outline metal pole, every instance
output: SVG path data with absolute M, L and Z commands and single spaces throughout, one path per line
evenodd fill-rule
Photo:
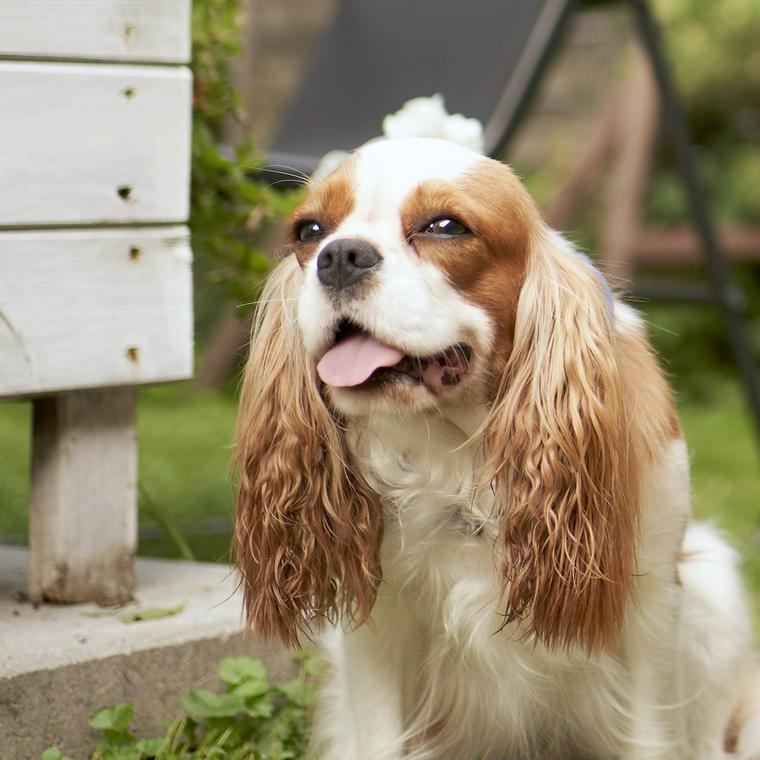
M 729 335 L 731 346 L 741 373 L 747 398 L 758 435 L 760 439 L 760 378 L 743 317 L 744 299 L 743 293 L 734 283 L 726 260 L 720 248 L 709 208 L 696 167 L 688 127 L 664 55 L 658 28 L 646 0 L 629 0 L 635 12 L 642 43 L 648 54 L 660 94 L 665 122 L 676 153 L 678 168 L 686 190 L 696 229 L 701 239 L 706 263 L 712 282 L 716 301 L 720 307 Z

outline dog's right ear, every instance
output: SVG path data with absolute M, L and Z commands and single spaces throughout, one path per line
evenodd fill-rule
M 502 506 L 502 537 L 507 605 L 506 622 L 525 620 L 526 629 L 549 646 L 579 646 L 589 652 L 614 649 L 622 624 L 625 608 L 634 591 L 639 496 L 636 448 L 631 442 L 635 411 L 631 408 L 624 384 L 637 378 L 623 378 L 611 296 L 591 264 L 560 243 L 558 236 L 542 232 L 534 239 L 517 307 L 514 346 L 486 424 L 485 437 L 495 491 Z
M 380 577 L 378 554 L 382 530 L 381 512 L 375 495 L 350 465 L 343 429 L 322 398 L 313 360 L 306 355 L 297 321 L 296 301 L 303 274 L 292 254 L 276 267 L 264 289 L 252 332 L 250 351 L 243 381 L 236 438 L 235 462 L 239 473 L 234 541 L 234 549 L 244 595 L 248 624 L 263 636 L 276 638 L 288 645 L 297 645 L 299 631 L 308 630 L 311 623 L 341 617 L 358 625 L 370 615 Z

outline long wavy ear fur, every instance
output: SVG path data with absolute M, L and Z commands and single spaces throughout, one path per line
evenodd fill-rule
M 378 552 L 382 529 L 381 512 L 369 487 L 351 470 L 342 429 L 321 398 L 314 367 L 304 350 L 296 321 L 296 298 L 302 272 L 291 255 L 273 271 L 264 290 L 254 326 L 242 390 L 236 438 L 236 465 L 239 472 L 234 547 L 249 624 L 265 637 L 274 637 L 288 645 L 297 645 L 299 631 L 308 629 L 311 623 L 340 616 L 357 624 L 369 617 L 380 576 Z
M 623 387 L 617 360 L 613 320 L 600 279 L 588 262 L 561 247 L 561 240 L 542 230 L 529 253 L 526 272 L 517 307 L 514 346 L 485 428 L 486 454 L 502 513 L 503 561 L 507 610 L 505 623 L 522 620 L 526 631 L 550 646 L 579 646 L 590 652 L 614 647 L 636 570 L 635 547 L 638 489 Z

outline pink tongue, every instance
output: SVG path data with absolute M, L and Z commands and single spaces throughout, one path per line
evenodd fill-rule
M 336 387 L 351 387 L 365 382 L 375 370 L 381 367 L 390 367 L 397 364 L 405 355 L 397 349 L 380 343 L 369 334 L 361 332 L 343 339 L 326 353 L 317 365 L 317 370 L 320 377 L 326 384 Z

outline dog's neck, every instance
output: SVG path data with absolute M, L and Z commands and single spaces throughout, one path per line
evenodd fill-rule
M 493 518 L 494 504 L 492 491 L 483 480 L 482 439 L 478 432 L 486 418 L 486 409 L 470 409 L 447 414 L 426 413 L 399 417 L 383 416 L 357 421 L 348 428 L 348 440 L 353 462 L 371 488 L 380 495 L 384 510 L 384 535 L 381 553 L 385 589 L 413 588 L 415 596 L 426 610 L 437 609 L 435 601 L 446 589 L 473 576 L 491 578 L 494 566 L 494 549 L 498 524 Z M 492 582 L 487 589 L 497 588 Z M 482 603 L 492 601 L 490 595 Z
M 485 403 L 480 405 L 467 404 L 442 406 L 432 410 L 404 413 L 377 413 L 352 419 L 346 421 L 350 448 L 359 445 L 359 439 L 365 436 L 379 438 L 388 449 L 405 448 L 428 441 L 433 432 L 440 438 L 454 442 L 457 447 L 469 441 L 476 445 L 488 413 L 488 408 Z
M 449 512 L 460 514 L 483 511 L 475 505 L 483 499 L 477 487 L 483 480 L 482 461 L 482 440 L 479 433 L 486 418 L 487 408 L 464 408 L 448 409 L 405 416 L 393 415 L 377 415 L 349 423 L 347 433 L 349 447 L 354 463 L 371 487 L 384 497 L 387 507 L 393 512 L 425 511 L 431 514 Z

